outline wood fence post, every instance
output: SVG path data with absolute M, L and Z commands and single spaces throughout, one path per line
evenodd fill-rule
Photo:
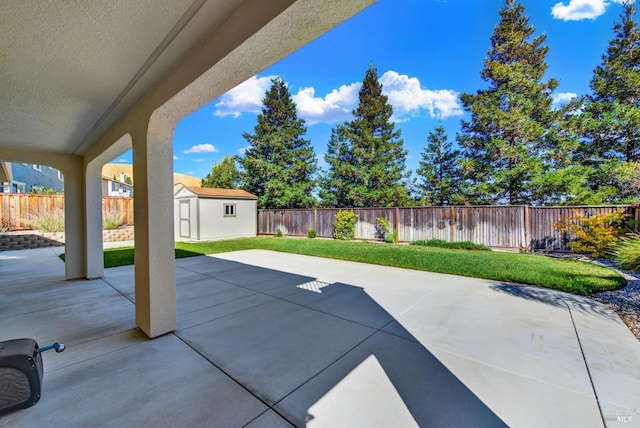
M 317 221 L 317 208 L 315 208 L 314 211 L 314 223 L 313 223 L 315 231 L 318 232 Z
M 450 207 L 450 242 L 455 242 L 456 234 L 455 230 L 456 228 L 456 212 L 454 207 Z
M 398 241 L 400 240 L 399 231 L 399 207 L 395 207 L 395 214 L 394 229 L 396 233 L 396 240 Z
M 524 243 L 523 247 L 529 249 L 530 249 L 531 245 L 531 219 L 530 206 L 526 205 L 528 206 L 525 206 L 524 215 L 524 221 L 525 225 L 524 230 Z

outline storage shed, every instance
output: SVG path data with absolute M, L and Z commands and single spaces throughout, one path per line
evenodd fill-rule
M 176 239 L 207 240 L 255 236 L 257 235 L 257 196 L 241 189 L 228 189 L 196 187 L 177 184 L 174 188 L 174 234 Z

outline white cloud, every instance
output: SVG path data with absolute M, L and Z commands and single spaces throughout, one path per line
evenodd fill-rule
M 118 159 L 118 162 L 122 163 L 126 163 L 127 161 L 127 159 L 125 158 L 122 158 Z
M 383 85 L 383 93 L 388 96 L 394 110 L 394 121 L 403 122 L 410 119 L 407 115 L 417 114 L 422 109 L 426 109 L 431 117 L 444 118 L 463 115 L 462 109 L 458 101 L 458 92 L 448 89 L 432 90 L 423 88 L 418 78 L 400 74 L 391 70 L 381 76 L 380 81 Z M 315 87 L 304 87 L 291 97 L 297 106 L 298 116 L 306 120 L 308 125 L 320 123 L 333 123 L 351 119 L 351 113 L 358 105 L 358 93 L 361 87 L 361 81 L 343 85 L 331 91 L 324 96 L 317 96 Z M 254 76 L 222 96 L 220 101 L 216 104 L 217 109 L 213 114 L 220 117 L 231 116 L 238 118 L 242 113 L 260 113 L 262 106 L 262 100 L 266 91 L 270 87 L 273 76 L 260 77 Z M 246 148 L 241 148 L 237 152 L 243 154 Z
M 217 152 L 218 150 L 217 148 L 210 144 L 206 143 L 207 144 L 201 144 L 195 145 L 190 148 L 186 150 L 183 150 L 183 153 L 187 154 L 196 153 L 206 153 Z
M 207 159 L 201 158 L 194 158 L 196 159 L 191 159 L 191 161 L 196 162 L 203 162 Z
M 334 89 L 324 97 L 316 97 L 314 87 L 307 87 L 299 90 L 298 93 L 292 96 L 293 101 L 296 103 L 299 116 L 305 119 L 309 125 L 320 123 L 332 123 L 347 120 L 351 117 L 351 111 L 357 106 L 358 100 L 358 92 L 361 86 L 360 82 L 347 85 L 342 85 L 338 89 Z
M 237 150 L 237 153 L 244 155 L 246 152 L 251 146 L 249 144 L 248 146 L 242 147 Z
M 588 19 L 594 19 L 604 14 L 610 3 L 605 0 L 569 0 L 568 4 L 561 2 L 557 3 L 552 7 L 551 12 L 554 18 L 566 21 L 576 21 Z M 630 0 L 611 0 L 615 3 L 622 4 Z
M 175 155 L 173 155 L 173 160 L 179 160 L 179 157 Z
M 252 113 L 256 114 L 261 111 L 262 103 L 265 93 L 270 86 L 272 79 L 277 76 L 271 76 L 261 77 L 253 76 L 247 80 L 221 96 L 221 100 L 215 104 L 216 110 L 213 115 L 220 117 L 231 116 L 237 118 L 243 113 Z
M 564 92 L 566 93 L 556 93 L 552 95 L 553 105 L 555 106 L 567 103 L 568 102 L 577 97 L 577 94 L 569 92 Z
M 462 108 L 458 102 L 458 92 L 448 89 L 433 90 L 423 89 L 418 78 L 400 74 L 392 70 L 384 73 L 379 79 L 383 86 L 383 92 L 388 98 L 394 109 L 394 117 L 396 121 L 407 121 L 401 118 L 408 114 L 414 114 L 418 112 L 422 109 L 426 109 L 431 117 L 444 118 L 455 116 L 459 116 L 463 114 Z

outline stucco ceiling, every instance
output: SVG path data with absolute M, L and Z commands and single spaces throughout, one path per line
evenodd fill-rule
M 66 153 L 75 153 L 93 129 L 110 124 L 142 97 L 175 62 L 208 31 L 223 22 L 243 0 L 216 0 L 205 8 L 205 0 L 120 0 L 98 1 L 74 0 L 9 0 L 3 2 L 0 24 L 3 36 L 0 41 L 0 144 L 25 149 L 44 149 Z
M 137 121 L 163 105 L 166 117 L 184 115 L 207 102 L 343 21 L 376 0 L 120 0 L 98 1 L 76 0 L 4 0 L 0 20 L 0 122 L 0 156 L 4 161 L 8 152 L 24 159 L 33 151 L 41 154 L 54 153 L 94 157 L 97 151 L 106 150 L 110 137 L 119 138 L 129 122 Z

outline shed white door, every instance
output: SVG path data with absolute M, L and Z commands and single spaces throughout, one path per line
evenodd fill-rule
M 179 205 L 179 236 L 186 238 L 191 238 L 190 231 L 190 200 L 180 200 Z

